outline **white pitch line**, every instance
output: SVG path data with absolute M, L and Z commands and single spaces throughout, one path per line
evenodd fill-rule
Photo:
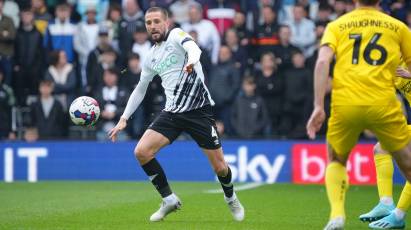
M 264 185 L 264 183 L 256 182 L 252 183 L 250 183 L 238 186 L 235 186 L 235 191 L 238 191 L 251 189 L 259 187 L 263 185 Z M 214 194 L 219 193 L 223 193 L 223 190 L 221 189 L 209 189 L 211 190 L 206 190 L 203 192 L 208 193 Z

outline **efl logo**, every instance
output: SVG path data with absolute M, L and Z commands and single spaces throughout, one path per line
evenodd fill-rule
M 292 162 L 293 182 L 300 184 L 308 184 L 313 183 L 317 184 L 324 183 L 325 170 L 327 165 L 327 152 L 325 144 L 297 144 L 292 147 Z M 375 166 L 373 158 L 373 144 L 360 144 L 355 146 L 350 155 L 347 167 L 350 184 L 376 184 L 376 179 Z

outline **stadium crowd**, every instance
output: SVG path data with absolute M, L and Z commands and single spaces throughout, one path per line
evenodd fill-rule
M 106 132 L 113 127 L 121 115 L 131 92 L 139 80 L 142 65 L 151 46 L 144 24 L 144 11 L 152 6 L 166 7 L 170 13 L 170 24 L 175 27 L 180 27 L 192 36 L 202 50 L 201 60 L 210 92 L 216 104 L 214 108 L 219 132 L 223 137 L 250 138 L 288 138 L 299 139 L 306 138 L 305 125 L 312 108 L 313 86 L 313 72 L 319 41 L 328 22 L 355 8 L 352 0 L 150 0 L 0 0 L 0 139 L 24 139 L 30 141 L 41 139 L 87 138 L 106 139 Z M 120 139 L 139 137 L 156 114 L 162 110 L 165 100 L 160 78 L 156 77 L 151 84 L 143 103 L 130 120 L 127 132 Z M 88 95 L 97 99 L 101 109 L 100 120 L 95 128 L 91 129 L 92 136 L 83 137 L 70 122 L 68 108 L 72 100 L 80 95 Z M 411 28 L 411 2 L 403 0 L 382 0 L 381 9 L 403 21 Z M 332 79 L 330 75 L 327 95 L 329 101 Z

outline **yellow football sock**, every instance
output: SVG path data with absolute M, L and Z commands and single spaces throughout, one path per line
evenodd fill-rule
M 394 168 L 392 158 L 393 157 L 389 154 L 375 154 L 374 157 L 375 164 L 376 168 L 377 184 L 379 195 L 380 198 L 385 197 L 392 197 L 393 179 Z
M 327 194 L 331 208 L 331 212 L 330 219 L 336 218 L 337 217 L 341 217 L 345 218 L 345 212 L 344 208 L 345 200 L 345 195 L 348 188 L 348 178 L 347 174 L 346 169 L 342 164 L 335 162 L 331 162 L 327 167 L 326 172 L 325 179 Z
M 411 184 L 407 181 L 401 193 L 400 198 L 398 203 L 397 208 L 402 209 L 400 210 L 407 212 L 411 204 Z

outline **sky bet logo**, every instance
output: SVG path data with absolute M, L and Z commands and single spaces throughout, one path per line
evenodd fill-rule
M 39 158 L 47 157 L 49 151 L 45 148 L 37 147 L 31 148 L 17 148 L 16 155 L 14 153 L 12 148 L 4 148 L 4 182 L 14 182 L 14 161 L 15 157 L 23 158 L 27 158 L 27 182 L 37 182 L 38 176 L 38 162 Z
M 307 184 L 312 183 L 317 184 L 324 183 L 324 177 L 327 164 L 327 152 L 325 144 L 295 144 L 292 148 L 292 160 L 293 182 L 299 184 Z M 375 166 L 373 158 L 373 144 L 359 144 L 352 150 L 346 167 L 348 172 L 350 184 L 375 184 L 376 181 Z
M 279 175 L 283 167 L 287 157 L 283 154 L 276 155 L 272 160 L 267 158 L 267 154 L 257 154 L 249 158 L 248 149 L 246 146 L 239 146 L 237 154 L 231 154 L 229 153 L 225 154 L 225 159 L 229 166 L 232 172 L 232 177 L 233 181 L 242 182 L 262 182 L 271 184 L 276 182 Z

